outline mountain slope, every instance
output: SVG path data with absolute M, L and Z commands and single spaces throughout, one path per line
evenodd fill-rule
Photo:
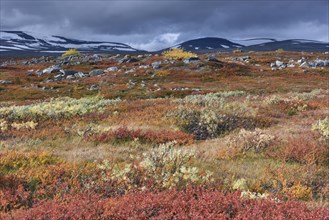
M 269 38 L 258 38 L 242 40 L 229 40 L 221 38 L 199 38 L 201 39 L 190 40 L 177 45 L 171 48 L 181 48 L 188 51 L 197 52 L 230 52 L 237 49 L 241 49 L 243 51 L 274 51 L 278 49 L 282 49 L 286 51 L 307 52 L 324 52 L 329 51 L 329 43 L 317 41 L 301 39 L 282 40 L 280 41 L 275 39 Z
M 36 55 L 59 54 L 71 48 L 77 48 L 80 52 L 101 53 L 142 53 L 147 51 L 135 49 L 126 44 L 113 42 L 89 41 L 73 39 L 60 36 L 46 36 L 31 32 L 13 31 L 0 31 L 0 55 L 11 55 L 15 56 L 20 55 Z M 222 38 L 210 37 L 194 39 L 176 45 L 170 48 L 181 48 L 187 51 L 198 52 L 230 52 L 237 49 L 240 49 L 244 51 L 274 51 L 278 49 L 282 49 L 286 51 L 309 52 L 325 52 L 329 51 L 329 43 L 302 39 L 282 40 L 281 41 L 270 38 L 257 38 L 241 40 L 230 40 Z M 157 52 L 160 52 L 169 49 L 168 48 Z
M 82 52 L 100 52 L 104 53 L 108 52 L 119 53 L 128 53 L 141 52 L 125 44 L 112 42 L 88 41 L 72 39 L 59 36 L 44 36 L 39 34 L 27 32 L 17 31 L 0 31 L 0 53 L 11 52 L 24 53 L 31 52 L 56 53 L 61 53 L 71 48 L 76 48 Z
M 243 45 L 236 43 L 230 41 L 226 39 L 220 38 L 210 37 L 206 37 L 208 38 L 201 38 L 187 41 L 177 45 L 173 47 L 176 48 L 181 48 L 188 51 L 203 52 L 211 51 L 216 50 L 226 50 L 235 49 L 243 47 Z
M 290 40 L 274 41 L 253 45 L 247 46 L 243 48 L 245 51 L 274 51 L 278 49 L 282 49 L 286 51 L 307 52 L 325 52 L 329 51 L 329 43 L 322 42 L 309 40 L 301 39 L 292 39 Z

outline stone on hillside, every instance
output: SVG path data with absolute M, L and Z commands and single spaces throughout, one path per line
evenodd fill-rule
M 314 66 L 317 67 L 324 67 L 329 66 L 329 60 L 317 60 L 314 62 Z
M 98 69 L 91 71 L 89 74 L 89 76 L 95 76 L 100 75 L 104 73 L 104 71 L 100 69 Z
M 249 56 L 241 56 L 243 57 L 239 57 L 238 60 L 243 61 L 249 60 L 251 57 Z
M 57 65 L 55 65 L 50 67 L 49 67 L 40 72 L 37 72 L 38 75 L 48 74 L 52 73 L 56 73 L 60 72 L 61 68 Z
M 129 59 L 125 62 L 128 63 L 132 63 L 140 61 L 136 58 L 132 58 L 130 59 Z
M 278 61 L 278 59 L 275 63 L 277 67 L 281 67 L 283 64 L 283 62 L 282 61 Z
M 99 61 L 103 58 L 98 54 L 93 54 L 90 58 L 89 56 L 89 60 Z
M 296 62 L 300 64 L 301 64 L 305 62 L 305 58 L 303 57 Z
M 153 69 L 159 69 L 161 64 L 163 63 L 160 61 L 156 61 L 158 62 L 154 62 L 151 64 Z
M 114 72 L 118 71 L 118 67 L 110 67 L 105 70 L 107 72 Z
M 66 78 L 66 79 L 70 79 L 71 80 L 76 78 L 72 75 L 68 75 Z
M 136 69 L 132 68 L 134 69 L 131 69 L 125 72 L 127 74 L 128 73 L 132 73 L 136 72 Z
M 208 56 L 207 60 L 211 62 L 220 62 L 218 59 L 212 56 Z
M 63 79 L 64 78 L 62 74 L 57 74 L 59 75 L 54 76 L 54 80 L 58 81 Z
M 80 78 L 84 78 L 88 77 L 88 75 L 83 73 L 84 72 L 78 72 L 74 74 L 75 77 Z
M 11 84 L 14 83 L 10 80 L 0 80 L 0 84 Z
M 92 84 L 88 89 L 88 90 L 94 91 L 99 89 L 99 86 L 97 84 Z
M 185 59 L 182 61 L 186 64 L 192 63 L 191 62 L 200 60 L 198 56 L 194 56 L 190 57 L 186 59 Z
M 77 74 L 77 71 L 71 70 L 65 70 L 61 69 L 60 72 L 61 73 L 65 76 L 74 75 L 76 72 Z
M 311 67 L 308 62 L 304 62 L 299 66 L 302 68 L 307 68 Z
M 147 65 L 142 65 L 137 68 L 141 69 L 147 69 L 151 66 Z

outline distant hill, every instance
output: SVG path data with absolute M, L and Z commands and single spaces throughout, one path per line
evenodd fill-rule
M 292 39 L 290 40 L 274 41 L 258 44 L 247 46 L 243 48 L 246 51 L 273 51 L 278 49 L 282 49 L 286 51 L 307 52 L 325 52 L 329 51 L 329 43 L 322 42 L 309 40 L 299 39 Z
M 307 52 L 324 52 L 329 51 L 329 43 L 317 41 L 301 39 L 281 40 L 281 41 L 270 38 L 260 38 L 241 40 L 229 40 L 221 38 L 210 38 L 206 37 L 187 41 L 174 46 L 171 48 L 181 48 L 188 51 L 197 52 L 216 52 L 220 51 L 225 52 L 229 52 L 234 50 L 239 49 L 243 51 L 274 51 L 278 49 L 282 49 L 286 51 Z
M 100 53 L 119 53 L 123 54 L 136 53 L 144 53 L 148 51 L 135 49 L 126 44 L 114 42 L 90 41 L 74 39 L 58 36 L 48 36 L 31 32 L 15 31 L 0 31 L 0 55 L 36 55 L 59 54 L 71 48 L 77 48 L 79 52 Z M 241 40 L 230 40 L 222 38 L 210 37 L 195 39 L 183 42 L 170 48 L 181 48 L 188 51 L 197 52 L 230 52 L 237 49 L 244 51 L 274 51 L 278 49 L 282 49 L 286 51 L 309 52 L 325 52 L 329 51 L 329 43 L 303 39 L 279 40 L 268 38 L 257 38 Z M 158 51 L 159 52 L 169 49 L 168 48 Z
M 33 53 L 62 53 L 67 50 L 71 48 L 76 48 L 82 52 L 113 53 L 131 53 L 144 52 L 133 48 L 128 45 L 121 43 L 111 42 L 89 41 L 72 39 L 64 37 L 58 36 L 48 36 L 42 35 L 35 33 L 30 32 L 14 31 L 0 31 L 0 54 L 9 53 L 20 53 L 24 54 Z
M 229 40 L 221 38 L 209 37 L 205 37 L 207 38 L 201 38 L 187 41 L 180 44 L 174 46 L 173 48 L 178 47 L 176 48 L 181 48 L 188 51 L 203 52 L 211 51 L 216 50 L 232 50 L 244 47 L 243 45 L 229 41 Z

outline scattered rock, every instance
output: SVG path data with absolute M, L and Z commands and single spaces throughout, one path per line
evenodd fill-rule
M 188 64 L 194 61 L 196 61 L 200 60 L 198 56 L 194 56 L 183 60 L 184 63 Z
M 142 65 L 137 68 L 141 69 L 147 69 L 151 66 L 147 65 Z
M 118 67 L 110 67 L 105 70 L 107 72 L 114 72 L 118 71 Z
M 10 80 L 0 80 L 0 84 L 11 84 L 14 83 Z
M 163 63 L 160 61 L 156 61 L 158 62 L 154 62 L 151 64 L 153 69 L 158 69 L 162 66 L 159 66 Z
M 131 69 L 125 72 L 127 74 L 128 73 L 132 73 L 136 72 L 136 69 L 132 68 L 134 69 Z
M 128 63 L 132 63 L 140 61 L 136 58 L 132 58 L 130 59 L 129 59 L 125 62 Z
M 71 80 L 75 79 L 76 78 L 72 75 L 69 75 L 65 78 Z
M 281 67 L 284 63 L 282 61 L 278 61 L 278 59 L 275 63 L 275 64 L 277 67 Z
M 99 90 L 99 86 L 97 84 L 93 84 L 87 89 L 92 91 Z
M 100 75 L 104 73 L 104 70 L 98 69 L 94 70 L 89 73 L 89 76 L 95 76 Z
M 220 62 L 218 59 L 212 56 L 208 56 L 207 60 L 211 62 Z
M 88 75 L 83 73 L 84 72 L 78 72 L 73 75 L 77 78 L 84 78 L 88 77 Z
M 311 67 L 308 62 L 304 62 L 299 66 L 302 68 L 307 68 Z
M 54 80 L 59 81 L 63 79 L 64 78 L 62 74 L 57 74 L 59 75 L 54 76 Z
M 325 67 L 329 66 L 329 60 L 318 60 L 314 61 L 314 67 Z
M 42 72 L 38 71 L 37 74 L 40 75 L 53 73 L 57 73 L 60 72 L 61 68 L 59 67 L 61 66 L 55 65 L 53 66 L 52 66 L 43 70 Z
M 60 72 L 60 74 L 61 72 L 63 76 L 67 76 L 74 75 L 76 72 L 77 74 L 77 71 L 71 70 L 65 70 L 61 69 Z
M 248 56 L 244 56 L 236 58 L 240 61 L 246 61 L 250 59 L 252 57 Z

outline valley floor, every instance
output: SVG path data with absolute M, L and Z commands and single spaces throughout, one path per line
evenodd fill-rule
M 200 54 L 195 59 L 175 59 L 161 54 L 153 55 L 86 55 L 67 57 L 1 59 L 0 80 L 0 219 L 329 219 L 329 66 L 309 67 L 302 63 L 326 59 L 328 55 L 317 53 L 268 52 L 243 53 Z

